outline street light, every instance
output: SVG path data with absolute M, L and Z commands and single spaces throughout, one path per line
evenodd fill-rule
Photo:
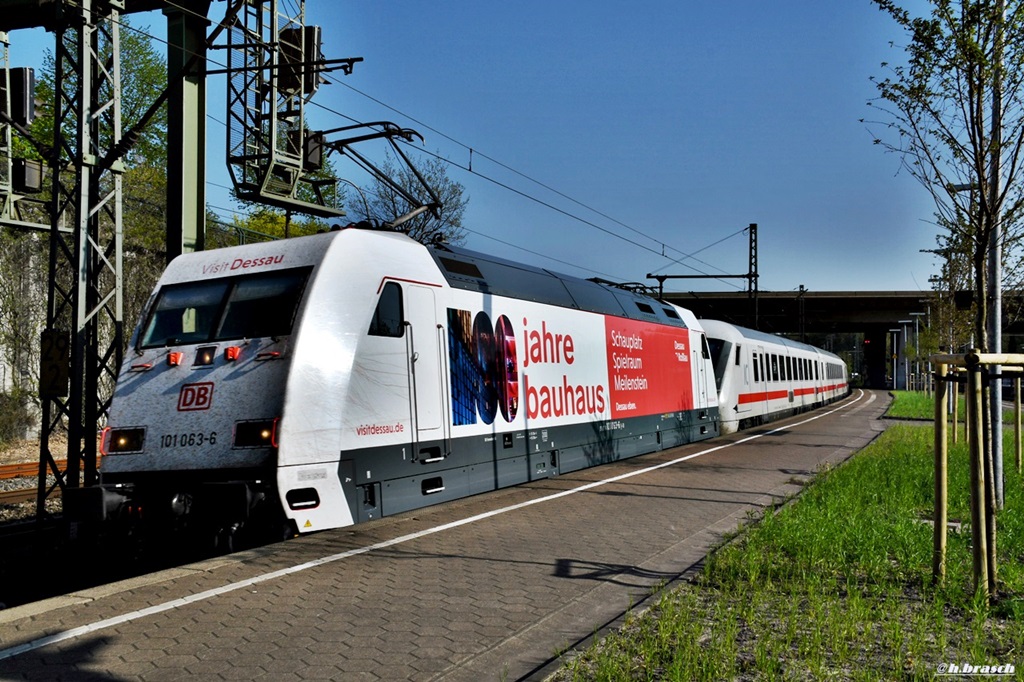
M 921 312 L 911 312 L 910 315 L 914 318 L 915 340 L 915 386 L 921 375 L 920 367 L 920 358 L 919 335 L 919 318 L 927 313 Z
M 893 389 L 897 390 L 897 359 L 898 335 L 901 330 L 897 328 L 888 330 L 892 336 L 893 341 L 892 344 L 892 356 L 891 360 L 892 368 L 892 373 Z
M 909 359 L 906 352 L 907 342 L 907 329 L 906 325 L 910 324 L 913 320 L 901 320 L 897 322 L 902 325 L 903 343 L 904 373 L 905 373 L 904 390 L 909 390 Z

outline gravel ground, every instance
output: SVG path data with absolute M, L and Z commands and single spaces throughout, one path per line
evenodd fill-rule
M 28 462 L 39 462 L 39 440 L 23 440 L 12 443 L 0 448 L 0 465 Z M 36 510 L 35 500 L 30 502 L 7 505 L 0 505 L 0 523 L 5 523 L 34 518 Z M 34 488 L 37 484 L 37 479 L 33 477 L 0 480 L 0 491 Z M 66 441 L 53 439 L 51 447 L 57 457 L 63 458 L 66 448 Z M 46 502 L 48 511 L 55 513 L 61 513 L 61 504 L 59 499 L 51 499 Z M 53 485 L 54 480 L 51 475 L 48 479 L 48 485 Z

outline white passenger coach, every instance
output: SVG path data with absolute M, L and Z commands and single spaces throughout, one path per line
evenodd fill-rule
M 715 320 L 701 320 L 711 349 L 719 393 L 720 426 L 723 433 L 729 433 L 824 405 L 846 396 L 850 392 L 846 365 L 837 355 L 809 345 Z

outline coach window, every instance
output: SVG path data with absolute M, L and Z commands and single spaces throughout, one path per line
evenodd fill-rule
M 736 349 L 735 365 L 740 367 L 741 363 L 741 352 L 742 346 L 737 344 Z
M 377 336 L 398 338 L 404 336 L 404 316 L 401 286 L 394 282 L 387 282 L 381 292 L 379 300 L 370 323 L 368 334 L 372 336 Z
M 759 370 L 759 356 L 757 352 L 753 352 L 752 355 L 753 377 L 754 383 L 759 383 L 760 379 Z
M 779 381 L 779 360 L 777 354 L 771 354 L 771 381 Z

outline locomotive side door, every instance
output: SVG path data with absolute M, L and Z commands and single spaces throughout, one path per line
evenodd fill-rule
M 701 411 L 712 405 L 708 393 L 708 371 L 707 366 L 711 361 L 711 355 L 706 336 L 701 332 L 700 337 L 700 351 L 693 349 L 693 365 L 695 374 L 694 389 L 694 396 L 696 405 Z M 717 389 L 714 398 L 714 404 L 717 404 Z
M 443 330 L 437 323 L 434 292 L 431 288 L 410 284 L 406 288 L 406 311 L 408 363 L 411 408 L 414 422 L 414 436 L 415 458 L 443 457 L 447 450 L 446 445 L 437 441 L 443 441 L 442 416 L 444 404 L 444 395 L 441 366 L 442 359 L 440 337 Z M 433 446 L 428 446 L 432 442 L 438 443 Z

